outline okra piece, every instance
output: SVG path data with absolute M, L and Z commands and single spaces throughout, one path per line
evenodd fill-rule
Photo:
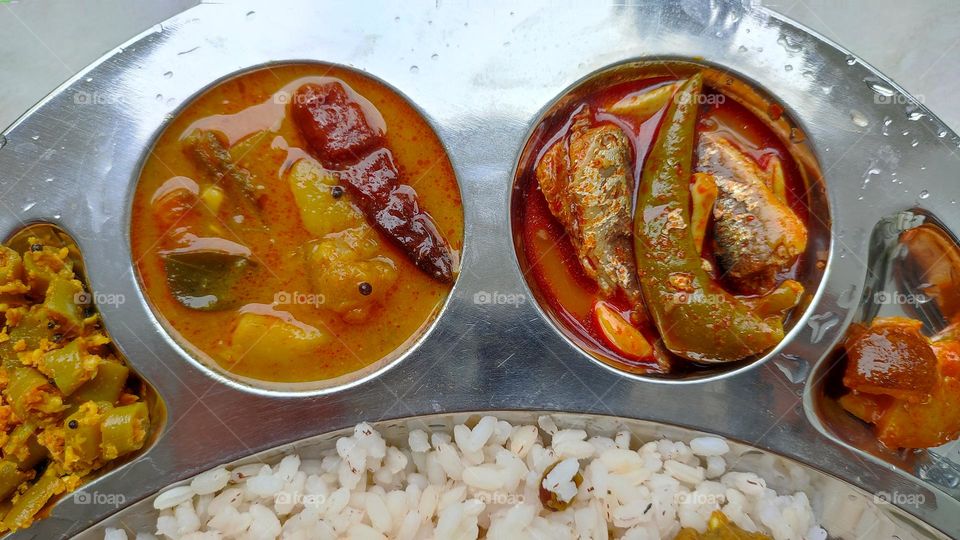
M 14 250 L 8 247 L 0 245 L 0 286 L 4 286 L 19 280 L 23 277 L 23 265 L 21 256 Z
M 6 398 L 19 418 L 26 419 L 36 412 L 47 414 L 57 412 L 63 409 L 62 397 L 43 374 L 34 368 L 25 366 L 9 368 L 10 378 L 9 383 L 4 392 Z
M 83 293 L 83 289 L 77 280 L 58 277 L 51 280 L 45 295 L 44 306 L 53 318 L 70 328 L 76 328 L 80 326 L 83 320 L 81 308 L 78 304 L 78 300 Z
M 10 339 L 0 343 L 0 354 L 6 366 L 16 366 L 20 365 L 15 345 L 22 340 L 27 345 L 25 350 L 30 351 L 36 349 L 44 339 L 51 341 L 57 331 L 48 327 L 49 320 L 43 310 L 32 310 L 9 331 Z
M 24 472 L 20 470 L 16 463 L 8 460 L 0 460 L 0 500 L 3 500 L 13 493 L 22 482 L 31 478 L 32 474 L 28 472 Z
M 29 460 L 31 452 L 30 443 L 31 439 L 35 444 L 35 433 L 38 427 L 36 422 L 29 420 L 17 426 L 11 431 L 7 440 L 2 449 L 4 457 L 17 463 L 23 469 L 28 468 L 24 462 Z
M 116 403 L 124 388 L 129 374 L 129 369 L 121 363 L 116 361 L 106 360 L 100 363 L 93 378 L 81 386 L 69 396 L 69 403 L 77 405 L 87 402 L 104 402 L 112 404 Z
M 64 260 L 60 256 L 60 250 L 50 246 L 44 246 L 38 251 L 29 250 L 23 254 L 23 265 L 28 283 L 33 294 L 39 296 L 45 293 L 51 281 L 58 277 L 69 278 L 73 276 L 73 262 L 69 259 Z
M 26 440 L 25 445 L 18 456 L 6 455 L 7 458 L 17 463 L 21 471 L 30 471 L 50 456 L 48 449 L 39 443 L 35 433 Z
M 147 405 L 143 402 L 137 402 L 132 404 L 114 408 L 104 413 L 101 425 L 101 454 L 108 461 L 131 452 L 138 450 L 142 447 L 149 429 L 149 421 Z
M 77 338 L 62 348 L 49 351 L 44 354 L 42 369 L 44 373 L 51 377 L 57 387 L 65 396 L 69 396 L 98 373 L 99 357 L 86 353 L 83 346 L 82 340 Z
M 51 466 L 44 473 L 39 480 L 19 496 L 3 520 L 4 525 L 11 530 L 28 527 L 32 523 L 35 516 L 46 504 L 52 497 L 64 491 L 64 484 Z
M 101 454 L 101 426 L 102 418 L 98 406 L 93 403 L 87 403 L 80 407 L 78 411 L 68 416 L 63 422 L 64 434 L 64 465 L 67 470 L 90 468 Z
M 699 96 L 702 85 L 702 74 L 696 74 L 682 84 L 671 100 L 655 140 L 644 163 L 638 192 L 634 231 L 635 253 L 644 300 L 666 347 L 675 354 L 692 361 L 709 363 L 735 361 L 757 354 L 773 346 L 783 338 L 782 322 L 776 317 L 763 319 L 713 281 L 703 268 L 693 237 L 690 204 L 690 185 Z

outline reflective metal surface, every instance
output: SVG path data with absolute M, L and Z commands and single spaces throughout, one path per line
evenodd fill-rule
M 955 537 L 960 529 L 959 475 L 929 475 L 910 465 L 895 467 L 835 436 L 817 415 L 812 387 L 821 371 L 812 369 L 833 348 L 855 316 L 865 281 L 870 232 L 880 219 L 917 206 L 954 231 L 960 231 L 954 176 L 957 136 L 888 81 L 838 47 L 762 9 L 748 10 L 730 2 L 682 0 L 624 6 L 546 3 L 397 5 L 375 10 L 358 3 L 203 4 L 145 33 L 72 79 L 8 130 L 0 151 L 0 232 L 11 233 L 30 221 L 51 221 L 71 233 L 83 249 L 94 293 L 122 296 L 126 302 L 100 306 L 107 329 L 132 364 L 166 402 L 168 417 L 155 444 L 137 460 L 112 471 L 59 502 L 50 516 L 14 538 L 54 538 L 72 534 L 116 511 L 118 498 L 128 505 L 198 471 L 285 443 L 367 421 L 445 412 L 489 410 L 553 410 L 637 418 L 723 434 L 817 467 L 867 491 L 910 494 L 923 503 L 902 509 Z M 151 140 L 173 109 L 212 81 L 244 67 L 274 61 L 303 59 L 337 62 L 365 70 L 395 86 L 421 108 L 449 150 L 463 193 L 466 231 L 463 271 L 446 310 L 431 334 L 394 369 L 354 387 L 325 395 L 299 396 L 250 390 L 200 368 L 165 334 L 145 302 L 132 271 L 128 229 L 130 203 L 138 168 Z M 784 103 L 818 157 L 827 189 L 832 237 L 820 290 L 776 357 L 716 380 L 677 386 L 632 380 L 593 364 L 559 336 L 529 301 L 501 304 L 494 293 L 523 294 L 524 284 L 510 242 L 508 203 L 514 164 L 538 113 L 568 85 L 603 67 L 629 59 L 659 56 L 699 58 L 737 73 Z M 941 453 L 948 472 L 960 464 L 956 454 Z

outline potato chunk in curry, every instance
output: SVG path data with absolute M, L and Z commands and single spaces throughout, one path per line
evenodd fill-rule
M 278 355 L 307 356 L 316 354 L 317 350 L 330 340 L 330 336 L 311 326 L 298 321 L 287 312 L 271 310 L 267 305 L 265 309 L 245 312 L 240 315 L 232 334 L 231 347 L 236 361 L 268 361 Z
M 309 278 L 314 294 L 318 295 L 318 306 L 338 313 L 348 322 L 362 322 L 368 317 L 372 307 L 381 301 L 397 280 L 396 264 L 386 255 L 375 230 L 368 225 L 362 213 L 354 206 L 334 175 L 312 160 L 302 159 L 291 168 L 289 182 L 305 228 L 320 239 L 308 243 L 305 247 L 305 259 Z

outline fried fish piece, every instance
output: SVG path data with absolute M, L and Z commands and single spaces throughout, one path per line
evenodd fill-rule
M 715 178 L 718 196 L 714 209 L 716 253 L 723 270 L 743 293 L 761 294 L 769 291 L 776 283 L 776 273 L 792 265 L 806 248 L 808 231 L 800 218 L 778 197 L 765 180 L 765 174 L 754 161 L 721 136 L 705 133 L 699 139 L 697 171 L 712 174 Z
M 557 141 L 544 155 L 536 167 L 536 177 L 551 211 L 569 234 L 581 265 L 588 276 L 597 282 L 603 295 L 609 297 L 621 289 L 631 301 L 637 304 L 641 302 L 632 243 L 632 188 L 631 153 L 629 141 L 620 128 L 608 124 L 590 127 L 589 113 L 585 111 L 578 116 L 571 127 L 569 139 Z

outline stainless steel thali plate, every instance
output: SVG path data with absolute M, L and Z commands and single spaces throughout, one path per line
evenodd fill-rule
M 104 323 L 122 352 L 165 402 L 168 415 L 154 444 L 137 459 L 82 487 L 81 493 L 120 494 L 129 505 L 197 472 L 270 448 L 367 421 L 466 411 L 503 410 L 562 411 L 639 419 L 725 435 L 812 466 L 866 491 L 922 494 L 923 503 L 901 509 L 951 536 L 960 532 L 960 456 L 949 447 L 923 452 L 894 465 L 836 431 L 820 415 L 815 402 L 825 359 L 859 312 L 867 276 L 871 233 L 884 218 L 906 226 L 932 215 L 951 231 L 960 231 L 954 176 L 958 138 L 945 125 L 886 78 L 840 47 L 761 8 L 748 9 L 735 2 L 683 0 L 592 5 L 572 3 L 367 5 L 311 2 L 202 4 L 124 44 L 63 85 L 6 131 L 0 147 L 0 231 L 9 235 L 30 222 L 52 222 L 72 234 L 83 252 L 93 291 L 126 300 L 101 307 Z M 394 86 L 420 108 L 447 148 L 462 190 L 466 233 L 462 273 L 436 326 L 395 368 L 333 392 L 284 393 L 242 386 L 200 365 L 167 335 L 146 304 L 132 269 L 129 235 L 131 198 L 144 153 L 176 108 L 215 80 L 256 64 L 317 59 L 362 69 Z M 529 297 L 510 242 L 509 201 L 516 161 L 539 113 L 567 87 L 591 73 L 624 61 L 660 57 L 699 59 L 737 74 L 785 104 L 818 159 L 831 212 L 822 281 L 805 314 L 776 353 L 739 371 L 694 384 L 670 385 L 628 378 L 592 363 L 556 333 Z M 49 517 L 14 538 L 54 538 L 73 534 L 117 511 L 116 497 L 79 505 L 76 493 L 60 500 Z M 505 305 L 484 301 L 503 292 L 524 300 Z

